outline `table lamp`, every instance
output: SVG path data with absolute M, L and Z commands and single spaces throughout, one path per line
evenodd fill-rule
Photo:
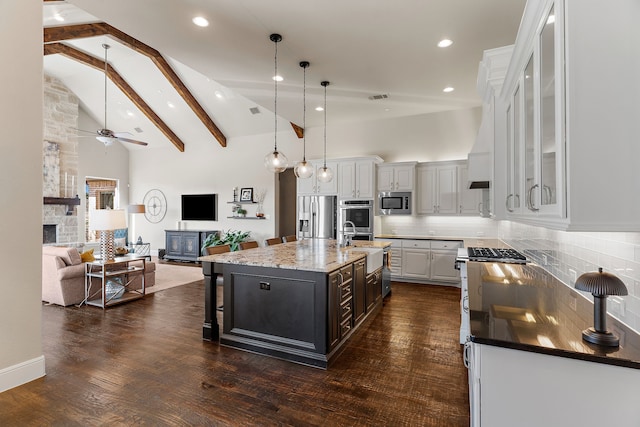
M 132 229 L 131 235 L 133 239 L 135 236 L 135 214 L 143 214 L 146 212 L 145 209 L 145 205 L 143 204 L 130 204 L 127 209 L 129 214 L 132 214 L 131 221 L 131 231 Z M 142 244 L 142 240 L 141 236 L 139 236 L 137 242 L 138 244 Z
M 96 231 L 100 231 L 100 256 L 103 262 L 115 260 L 114 241 L 114 230 L 119 229 L 126 228 L 126 218 L 124 210 L 120 209 L 115 210 L 109 209 L 98 209 L 91 212 L 90 219 L 90 229 Z
M 612 274 L 604 272 L 602 268 L 599 268 L 598 272 L 585 273 L 578 277 L 574 286 L 578 290 L 591 292 L 594 298 L 594 327 L 587 328 L 582 333 L 583 340 L 595 344 L 613 347 L 619 347 L 619 338 L 607 330 L 606 323 L 606 316 L 607 314 L 606 303 L 608 295 L 628 295 L 627 289 L 623 282 L 616 276 Z

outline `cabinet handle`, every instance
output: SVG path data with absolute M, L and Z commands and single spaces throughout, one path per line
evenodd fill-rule
M 478 204 L 478 208 L 477 208 L 479 213 L 482 213 L 482 209 L 483 203 L 481 202 L 479 203 Z
M 459 207 L 459 213 L 462 213 L 463 207 L 461 204 Z
M 470 346 L 469 342 L 465 342 L 464 346 L 463 357 L 464 366 L 468 369 L 470 364 L 469 363 L 469 358 Z
M 340 280 L 340 284 L 343 284 L 344 282 L 344 278 L 342 274 L 343 273 L 338 272 L 338 275 Z
M 535 188 L 540 187 L 538 186 L 540 185 L 536 184 L 529 189 L 528 194 L 528 206 L 529 210 L 534 211 L 539 211 L 539 208 L 534 207 L 533 200 L 532 201 L 533 192 Z
M 469 298 L 467 294 L 463 299 L 463 311 L 466 313 L 470 312 L 469 311 L 469 305 L 468 307 Z
M 514 212 L 514 209 L 511 209 L 509 203 L 510 199 L 514 197 L 514 195 L 513 194 L 509 194 L 506 198 L 506 203 L 505 201 L 506 208 L 508 212 Z
M 357 197 L 360 197 L 360 192 L 361 191 L 357 190 Z

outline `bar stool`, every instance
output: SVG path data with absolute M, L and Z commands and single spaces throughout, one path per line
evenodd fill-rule
M 266 245 L 269 246 L 283 243 L 282 238 L 278 237 L 274 237 L 276 238 L 270 238 L 265 240 Z
M 254 248 L 260 247 L 259 246 L 257 241 L 246 241 L 248 242 L 243 242 L 239 243 L 239 246 L 240 250 L 244 250 Z
M 297 240 L 297 237 L 294 235 L 287 235 L 289 236 L 285 236 L 282 238 L 283 242 L 292 242 Z
M 227 244 L 225 245 L 221 245 L 211 246 L 206 248 L 208 254 L 210 255 L 219 254 L 223 253 L 230 252 L 230 246 L 231 245 Z M 224 284 L 222 282 L 223 278 L 220 274 L 220 276 L 218 276 L 218 280 L 216 282 L 216 286 L 220 286 Z M 223 311 L 223 305 L 221 305 L 217 307 L 218 312 L 219 311 Z

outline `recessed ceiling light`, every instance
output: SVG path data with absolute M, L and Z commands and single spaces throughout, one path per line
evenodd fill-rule
M 319 106 L 314 109 L 317 111 L 324 111 L 324 108 L 321 106 Z
M 126 112 L 127 116 L 132 117 L 134 117 L 134 113 L 130 110 L 126 110 Z
M 215 93 L 215 95 L 218 99 L 222 99 L 223 98 L 223 94 L 219 91 L 215 91 L 214 95 Z
M 167 105 L 171 108 L 175 108 L 175 106 L 171 101 L 167 101 Z
M 196 25 L 200 27 L 205 27 L 209 26 L 209 23 L 207 19 L 201 16 L 197 16 L 192 19 L 192 22 Z
M 275 75 L 277 76 L 272 77 L 272 79 L 279 82 L 283 81 L 283 77 L 279 75 Z
M 443 89 L 443 92 L 448 93 L 454 91 L 454 88 L 449 86 Z
M 59 13 L 57 13 L 53 16 L 56 21 L 61 22 L 65 21 L 65 18 Z
M 437 46 L 443 48 L 451 46 L 453 43 L 453 41 L 449 39 L 442 39 L 442 40 L 438 42 Z
M 546 24 L 553 24 L 555 21 L 555 15 L 549 15 L 548 20 L 547 18 Z

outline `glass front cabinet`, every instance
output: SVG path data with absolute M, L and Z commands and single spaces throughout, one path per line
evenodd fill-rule
M 565 178 L 563 165 L 565 149 L 563 92 L 564 72 L 562 54 L 563 31 L 562 18 L 552 3 L 540 10 L 541 15 L 525 49 L 514 53 L 514 59 L 519 59 L 515 54 L 520 52 L 520 59 L 525 61 L 519 66 L 511 62 L 510 69 L 504 89 L 508 97 L 506 101 L 507 173 L 506 195 L 504 199 L 507 211 L 507 218 L 530 220 L 538 223 L 542 218 L 561 219 L 566 217 Z
M 495 205 L 502 204 L 498 218 L 568 231 L 640 231 L 640 142 L 640 25 L 640 8 L 635 0 L 620 0 L 604 8 L 601 2 L 590 0 L 540 0 L 527 2 L 521 24 L 500 92 L 496 99 L 495 113 L 502 130 L 496 133 L 495 148 Z

